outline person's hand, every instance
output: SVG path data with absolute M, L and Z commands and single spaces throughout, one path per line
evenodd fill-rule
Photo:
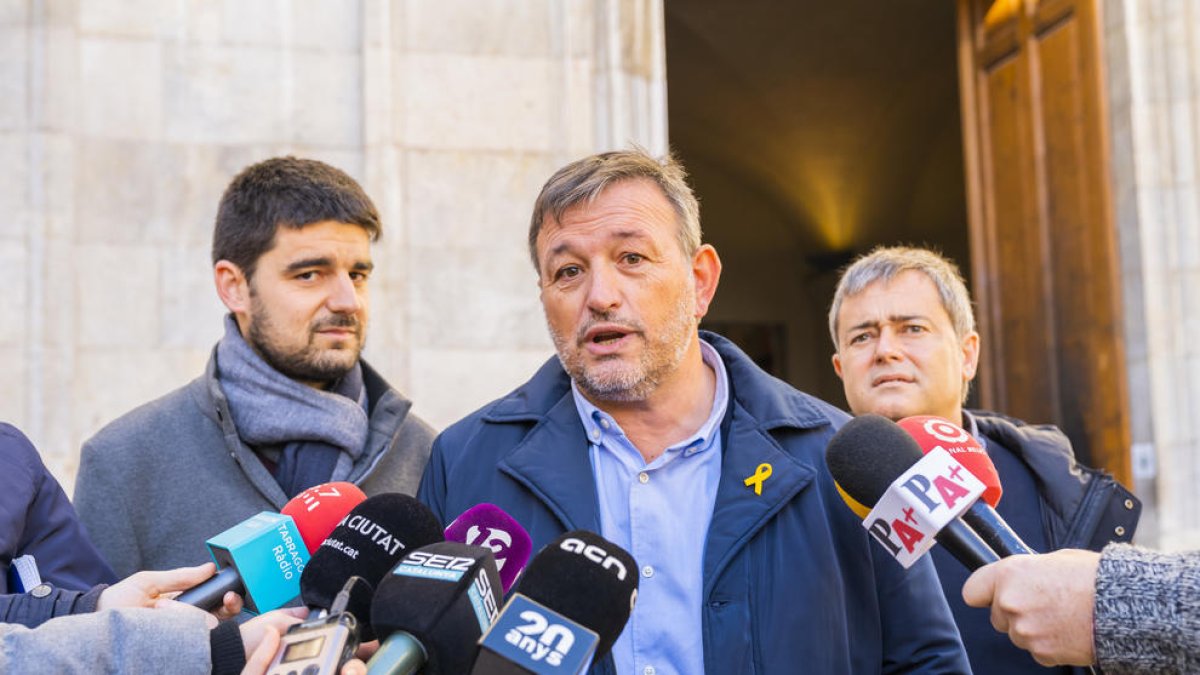
M 999 631 L 1007 633 L 1015 645 L 1030 652 L 1038 663 L 1045 666 L 1064 665 L 1091 665 L 1094 661 L 1093 626 L 1096 575 L 1101 554 L 1089 551 L 1066 549 L 1042 555 L 1019 555 L 1006 558 L 978 569 L 966 581 L 962 590 L 964 601 L 971 607 L 991 607 L 991 623 Z
M 363 643 L 360 644 L 355 653 L 355 657 L 365 661 L 370 659 L 380 647 L 380 641 L 377 639 L 369 642 Z
M 179 593 L 203 582 L 215 574 L 215 565 L 210 562 L 198 566 L 162 571 L 149 571 L 139 572 L 109 587 L 102 592 L 97 603 L 97 611 L 118 607 L 156 607 L 169 606 L 161 600 L 175 598 Z M 222 606 L 213 612 L 218 620 L 230 619 L 240 613 L 243 607 L 243 599 L 237 594 L 231 591 L 225 594 L 222 600 Z
M 261 641 L 248 658 L 241 675 L 264 675 L 279 648 L 282 634 L 271 625 L 264 628 Z
M 174 597 L 178 593 L 201 583 L 213 575 L 216 570 L 215 565 L 210 562 L 194 567 L 187 567 L 163 571 L 145 571 L 136 573 L 105 589 L 101 594 L 97 603 L 97 611 L 119 607 L 153 607 L 161 599 Z M 239 597 L 237 603 L 239 612 L 241 603 Z
M 309 610 L 304 607 L 292 607 L 270 611 L 255 617 L 243 623 L 239 626 L 248 664 L 250 659 L 264 640 L 273 632 L 276 638 L 286 632 L 288 628 L 307 617 Z M 269 655 L 273 656 L 278 647 L 276 643 L 276 650 L 271 651 Z
M 242 611 L 244 603 L 242 597 L 233 591 L 227 591 L 223 597 L 222 606 L 212 612 L 218 620 L 226 620 L 234 618 Z

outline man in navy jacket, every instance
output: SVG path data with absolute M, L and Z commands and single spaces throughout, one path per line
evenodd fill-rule
M 716 291 L 721 265 L 714 248 L 700 243 L 698 206 L 677 163 L 630 150 L 588 157 L 563 168 L 548 181 L 535 203 L 529 239 L 547 321 L 557 352 L 525 385 L 452 426 L 438 438 L 418 495 L 445 520 L 484 500 L 499 505 L 527 528 L 537 548 L 571 528 L 594 530 L 634 554 L 641 577 L 636 607 L 612 654 L 595 664 L 593 673 L 671 674 L 809 672 L 817 673 L 970 672 L 962 646 L 928 559 L 905 571 L 868 537 L 861 523 L 842 502 L 822 459 L 825 446 L 846 415 L 762 372 L 730 341 L 696 329 Z
M 856 260 L 841 276 L 829 313 L 830 331 L 835 347 L 832 363 L 843 381 L 850 408 L 856 414 L 874 413 L 896 420 L 915 415 L 936 415 L 964 428 L 977 439 L 993 462 L 1004 490 L 996 511 L 1034 551 L 1045 552 L 1060 548 L 1102 548 L 1110 541 L 1130 541 L 1140 515 L 1140 502 L 1108 474 L 1077 464 L 1069 439 L 1055 427 L 1030 425 L 992 412 L 962 409 L 969 386 L 976 373 L 980 343 L 967 289 L 956 264 L 926 248 L 880 247 Z M 970 571 L 939 546 L 930 553 L 976 675 L 1081 675 L 1085 669 L 1046 669 L 993 628 L 993 616 L 987 610 L 965 605 L 961 591 Z

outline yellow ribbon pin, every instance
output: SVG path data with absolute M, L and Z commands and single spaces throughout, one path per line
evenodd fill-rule
M 754 474 L 744 480 L 744 484 L 748 487 L 753 486 L 756 495 L 762 495 L 762 485 L 772 474 L 773 469 L 770 463 L 762 463 L 757 468 Z

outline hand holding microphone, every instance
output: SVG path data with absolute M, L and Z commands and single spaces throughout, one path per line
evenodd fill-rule
M 99 596 L 96 607 L 97 611 L 122 607 L 155 607 L 160 602 L 174 597 L 176 593 L 197 585 L 212 577 L 216 569 L 214 564 L 210 562 L 197 566 L 161 571 L 145 571 L 136 573 L 106 588 Z M 240 597 L 235 594 L 230 594 L 223 599 L 223 606 L 218 610 L 216 618 L 221 619 L 232 617 L 240 611 L 242 604 Z
M 1093 619 L 1095 604 L 1095 587 L 1100 554 L 1090 551 L 1064 549 L 1036 556 L 1014 556 L 979 569 L 968 578 L 962 589 L 964 601 L 972 607 L 991 607 L 991 621 L 996 630 L 1007 633 L 1015 645 L 1030 652 L 1038 663 L 1045 666 L 1064 665 L 1089 665 L 1094 663 Z

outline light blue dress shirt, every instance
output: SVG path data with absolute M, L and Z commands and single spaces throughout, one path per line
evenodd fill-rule
M 639 565 L 640 582 L 637 602 L 627 626 L 611 650 L 618 675 L 695 675 L 704 672 L 702 625 L 703 561 L 705 544 L 721 472 L 722 445 L 720 427 L 728 405 L 729 387 L 726 369 L 715 349 L 701 339 L 702 359 L 716 375 L 716 389 L 709 417 L 695 433 L 670 447 L 649 465 L 610 415 L 593 406 L 572 382 L 573 398 L 590 442 L 590 458 L 595 478 L 602 535 L 631 553 Z

